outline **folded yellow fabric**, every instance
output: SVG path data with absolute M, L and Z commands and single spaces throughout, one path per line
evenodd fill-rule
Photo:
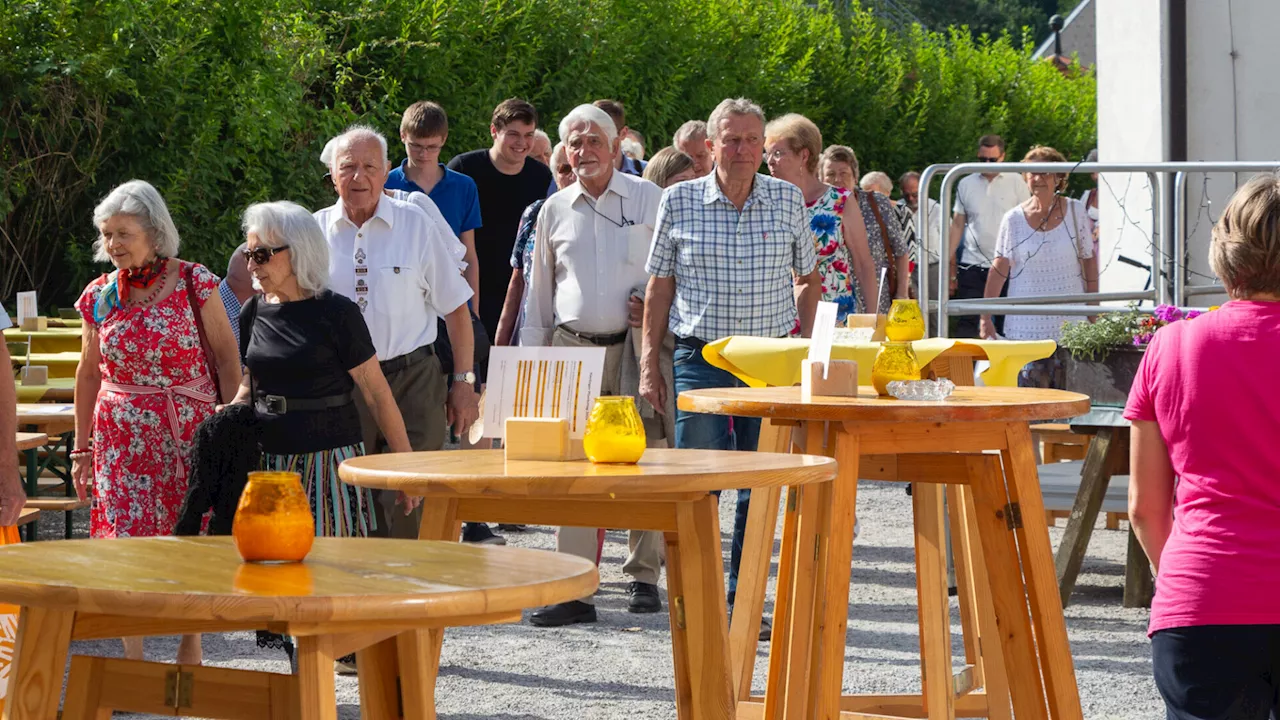
M 730 336 L 706 345 L 702 353 L 709 364 L 732 373 L 752 387 L 789 386 L 799 383 L 801 362 L 808 356 L 809 340 L 798 338 L 764 338 L 744 336 Z M 1053 340 L 1031 341 L 990 341 L 984 340 L 931 338 L 913 342 L 913 348 L 922 367 L 944 352 L 958 345 L 979 348 L 987 357 L 991 366 L 980 376 L 986 385 L 1015 386 L 1019 370 L 1027 363 L 1049 357 L 1057 348 Z M 832 359 L 853 360 L 859 363 L 859 384 L 870 385 L 872 368 L 880 343 L 833 344 Z

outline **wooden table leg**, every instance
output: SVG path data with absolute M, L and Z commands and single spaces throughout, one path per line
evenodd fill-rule
M 953 537 L 961 538 L 956 557 L 965 556 L 967 584 L 972 597 L 971 607 L 976 619 L 977 657 L 983 687 L 987 698 L 989 720 L 1012 720 L 1007 669 L 999 640 L 1000 632 L 992 602 L 990 581 L 987 562 L 979 539 L 971 490 L 967 487 L 948 486 L 948 490 L 953 491 L 955 500 L 952 509 L 960 514 L 958 518 L 953 514 Z
M 3 720 L 53 720 L 56 716 L 63 684 L 63 676 L 74 620 L 74 612 L 53 610 L 37 607 L 25 607 L 21 609 L 9 679 L 9 689 L 4 708 Z
M 955 716 L 952 665 L 949 604 L 947 600 L 947 576 L 945 554 L 945 533 L 943 513 L 943 486 L 938 484 L 913 482 L 913 501 L 920 637 L 924 697 L 928 720 L 954 720 Z
M 1061 605 L 1067 606 L 1079 573 L 1095 523 L 1109 485 L 1113 460 L 1111 451 L 1113 444 L 1114 431 L 1110 428 L 1101 428 L 1089 446 L 1083 466 L 1081 483 L 1073 504 L 1064 535 L 1055 558 L 1055 567 Z
M 1015 527 L 1033 622 L 1036 632 L 1050 715 L 1053 720 L 1080 720 L 1082 713 L 1077 682 L 1053 562 L 1053 555 L 1044 518 L 1044 509 L 1029 428 L 1025 423 L 1010 423 L 1006 430 L 1007 448 L 1003 453 L 1009 501 L 1019 507 L 1022 522 Z
M 978 596 L 973 575 L 973 549 L 970 543 L 972 537 L 964 524 L 965 518 L 962 510 L 961 485 L 948 484 L 944 488 L 950 527 L 950 541 L 953 552 L 953 562 L 955 574 L 956 590 L 965 658 L 965 662 L 971 669 L 974 687 L 983 687 L 985 680 L 985 661 L 981 653 L 977 604 L 981 601 Z
M 398 655 L 401 677 L 401 696 L 403 700 L 403 720 L 436 720 L 434 693 L 438 669 L 439 656 L 427 630 L 412 630 L 400 634 L 397 639 Z
M 87 656 L 72 656 L 68 677 L 66 695 L 61 720 L 111 720 L 112 708 L 100 708 L 103 680 L 102 667 L 106 659 Z
M 1154 592 L 1154 582 L 1148 558 L 1130 526 L 1128 537 L 1123 600 L 1123 606 L 1129 608 L 1150 607 Z
M 679 535 L 676 531 L 664 533 L 666 544 L 666 562 L 668 595 L 672 605 L 668 611 L 672 642 L 676 707 L 678 720 L 696 720 L 693 711 L 693 694 L 687 633 L 687 611 L 684 605 L 685 592 L 682 573 L 683 560 Z
M 782 716 L 786 692 L 786 680 L 790 657 L 789 652 L 791 631 L 795 602 L 795 582 L 797 570 L 797 557 L 796 548 L 801 487 L 788 487 L 786 493 L 786 503 L 784 513 L 774 614 L 773 630 L 770 647 L 767 679 L 764 700 L 764 720 L 776 720 Z
M 334 667 L 334 656 L 331 636 L 318 635 L 297 637 L 298 679 L 300 717 L 309 720 L 337 720 Z
M 832 439 L 833 453 L 838 465 L 838 474 L 831 484 L 831 510 L 828 521 L 826 551 L 827 561 L 820 580 L 823 588 L 820 647 L 820 653 L 815 670 L 815 701 L 813 717 L 819 720 L 838 720 L 843 684 L 854 534 L 860 455 L 860 441 L 856 430 L 837 424 Z
M 687 653 L 693 699 L 691 716 L 697 720 L 728 720 L 734 716 L 736 704 L 730 674 L 727 614 L 718 512 L 718 498 L 709 494 L 699 501 L 678 504 L 676 522 L 680 545 L 679 561 L 683 596 L 676 599 L 674 613 L 683 607 L 686 629 Z
M 398 659 L 398 647 L 396 637 L 359 650 L 356 654 L 362 720 L 395 720 L 401 716 L 401 697 L 397 681 L 400 670 Z
M 795 547 L 796 559 L 788 643 L 788 654 L 790 665 L 785 672 L 786 691 L 783 716 L 787 720 L 810 720 L 808 709 L 812 671 L 810 649 L 815 615 L 818 579 L 815 575 L 816 559 L 822 530 L 818 516 L 820 494 L 815 486 L 800 487 L 797 531 Z

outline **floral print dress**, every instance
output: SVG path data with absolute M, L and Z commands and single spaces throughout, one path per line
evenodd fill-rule
M 94 461 L 90 533 L 95 538 L 172 535 L 187 488 L 187 464 L 196 427 L 214 412 L 217 392 L 211 379 L 188 298 L 186 277 L 190 267 L 199 305 L 217 293 L 219 279 L 201 265 L 179 261 L 178 281 L 170 295 L 147 307 L 127 306 L 112 311 L 97 327 L 102 384 L 93 415 Z M 110 277 L 105 275 L 90 283 L 75 305 L 87 325 L 94 325 L 94 308 Z
M 847 315 L 858 312 L 858 297 L 856 280 L 852 274 L 852 262 L 850 253 L 844 241 L 842 219 L 850 194 L 847 190 L 829 187 L 827 191 L 812 203 L 806 203 L 811 231 L 813 232 L 822 286 L 822 300 L 836 303 L 838 307 L 837 320 L 843 326 Z

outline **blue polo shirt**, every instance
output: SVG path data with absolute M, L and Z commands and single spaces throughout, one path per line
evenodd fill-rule
M 439 164 L 445 174 L 427 195 L 435 203 L 455 234 L 460 237 L 463 232 L 482 227 L 481 214 L 476 184 L 471 178 Z M 415 192 L 424 192 L 420 186 L 408 179 L 405 170 L 407 159 L 400 166 L 390 172 L 384 187 L 388 189 Z

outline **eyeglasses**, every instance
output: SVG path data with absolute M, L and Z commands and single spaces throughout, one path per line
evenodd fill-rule
M 278 247 L 260 247 L 252 250 L 247 248 L 242 251 L 242 256 L 258 265 L 264 265 L 268 263 L 276 253 L 280 252 L 289 248 L 289 245 Z
M 986 157 L 978 156 L 976 160 L 977 162 L 988 163 L 994 163 L 999 162 L 999 159 L 997 158 Z

